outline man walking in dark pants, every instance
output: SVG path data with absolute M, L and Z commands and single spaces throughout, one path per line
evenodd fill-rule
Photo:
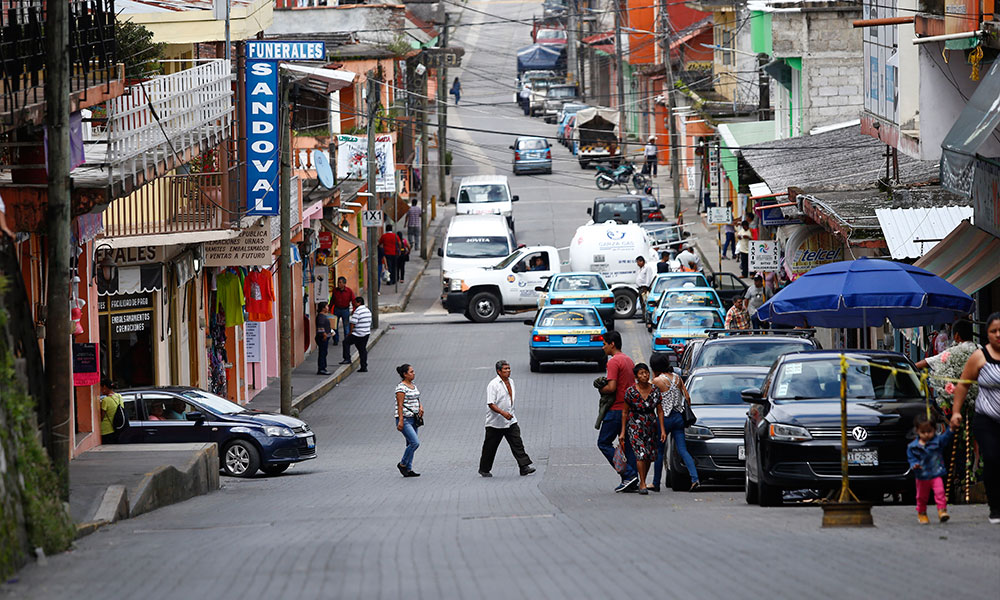
M 494 365 L 498 376 L 487 385 L 487 405 L 489 409 L 486 420 L 484 441 L 480 461 L 479 474 L 484 477 L 492 477 L 491 471 L 500 441 L 505 438 L 520 469 L 520 475 L 524 476 L 535 472 L 530 458 L 525 452 L 514 410 L 515 390 L 513 382 L 510 378 L 511 368 L 507 361 L 501 360 Z
M 350 333 L 343 346 L 343 359 L 340 364 L 351 364 L 350 351 L 352 346 L 357 347 L 360 363 L 359 372 L 367 372 L 367 343 L 370 336 L 372 320 L 371 312 L 364 304 L 364 299 L 360 295 L 352 301 L 353 310 L 350 317 Z
M 317 304 L 316 326 L 315 340 L 317 344 L 318 356 L 317 375 L 328 375 L 327 368 L 328 342 L 332 332 L 330 321 L 328 314 L 326 302 L 321 302 Z
M 390 274 L 388 285 L 394 285 L 397 279 L 398 270 L 397 261 L 400 243 L 399 238 L 394 232 L 391 224 L 386 224 L 385 233 L 380 237 L 379 242 L 386 260 L 386 267 Z
M 622 339 L 619 331 L 611 331 L 604 335 L 604 353 L 609 356 L 607 364 L 607 374 L 608 384 L 599 391 L 603 394 L 615 394 L 615 401 L 605 415 L 599 431 L 598 447 L 613 467 L 615 450 L 614 442 L 622 430 L 622 412 L 625 406 L 624 398 L 626 390 L 635 384 L 633 361 L 621 351 Z M 634 492 L 638 490 L 638 480 L 635 453 L 626 439 L 619 439 L 619 444 L 624 444 L 627 463 L 624 471 L 620 473 L 621 483 L 615 488 L 615 492 Z

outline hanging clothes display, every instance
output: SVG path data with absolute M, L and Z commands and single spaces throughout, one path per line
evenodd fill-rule
M 270 321 L 273 317 L 273 302 L 275 298 L 273 291 L 271 271 L 255 268 L 246 277 L 244 281 L 244 292 L 246 308 L 249 321 Z
M 228 268 L 216 277 L 216 312 L 221 308 L 225 315 L 225 326 L 229 327 L 241 324 L 245 322 L 243 309 L 245 302 L 243 287 L 243 274 L 235 268 Z
M 227 355 L 225 347 L 226 340 L 225 327 L 225 315 L 217 312 L 210 320 L 210 333 L 211 345 L 209 351 L 209 379 L 211 392 L 226 398 L 227 392 L 227 376 L 226 369 Z

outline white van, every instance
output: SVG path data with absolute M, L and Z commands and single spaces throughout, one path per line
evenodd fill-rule
M 513 232 L 514 222 L 512 211 L 512 203 L 519 200 L 518 196 L 511 194 L 507 177 L 498 175 L 479 175 L 463 177 L 459 182 L 456 197 L 451 200 L 456 203 L 456 215 L 500 214 L 506 217 L 508 225 Z
M 443 245 L 438 248 L 438 253 L 442 258 L 441 272 L 443 278 L 451 271 L 495 265 L 515 250 L 515 240 L 504 216 L 491 214 L 473 215 L 466 214 L 453 217 L 450 221 Z

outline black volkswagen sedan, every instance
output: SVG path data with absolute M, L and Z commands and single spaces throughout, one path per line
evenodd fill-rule
M 296 418 L 246 408 L 198 388 L 184 387 L 155 387 L 120 391 L 131 426 L 122 433 L 121 443 L 168 443 L 213 442 L 218 444 L 221 467 L 226 474 L 238 477 L 252 477 L 259 469 L 269 475 L 281 474 L 292 463 L 316 458 L 315 436 L 306 423 Z
M 744 427 L 747 416 L 747 405 L 741 401 L 741 390 L 760 387 L 769 371 L 767 367 L 747 366 L 702 367 L 693 371 L 686 383 L 697 420 L 695 424 L 685 429 L 686 447 L 694 459 L 700 479 L 724 483 L 741 483 L 744 478 L 745 450 L 744 443 Z M 678 454 L 670 445 L 668 466 L 669 483 L 675 491 L 689 490 L 690 485 L 689 476 Z
M 840 351 L 817 350 L 785 354 L 776 360 L 761 387 L 742 390 L 743 401 L 751 404 L 744 431 L 746 459 L 745 493 L 747 502 L 768 506 L 781 504 L 783 491 L 797 489 L 831 490 L 839 488 L 841 473 L 840 411 Z M 847 392 L 848 463 L 852 490 L 864 497 L 881 499 L 883 494 L 901 492 L 907 497 L 912 497 L 912 475 L 906 456 L 906 447 L 913 437 L 913 418 L 926 407 L 913 366 L 905 356 L 894 352 L 859 350 L 844 350 L 848 359 Z

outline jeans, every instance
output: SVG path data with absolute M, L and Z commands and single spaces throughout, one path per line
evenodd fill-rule
M 730 253 L 731 253 L 733 257 L 736 257 L 735 239 L 735 232 L 725 232 L 725 238 L 722 249 L 722 256 L 726 258 L 727 249 L 731 249 Z
M 502 439 L 506 439 L 513 455 L 521 471 L 532 464 L 530 457 L 526 454 L 521 436 L 519 426 L 516 422 L 505 428 L 485 427 L 485 436 L 480 459 L 479 471 L 483 473 L 491 471 L 499 445 Z
M 670 435 L 675 447 L 681 458 L 690 476 L 692 483 L 698 481 L 698 475 L 693 458 L 687 450 L 684 432 L 684 421 L 682 412 L 673 411 L 670 415 L 664 418 L 664 429 Z M 654 465 L 653 486 L 659 485 L 665 457 L 666 445 L 661 443 L 657 452 L 657 457 Z
M 600 427 L 597 445 L 613 468 L 615 451 L 614 442 L 621 431 L 622 425 L 622 410 L 608 410 Z M 625 437 L 621 442 L 625 445 L 625 451 L 627 462 L 625 471 L 620 474 L 623 482 L 637 477 L 635 453 Z
M 351 310 L 348 306 L 344 308 L 333 308 L 333 315 L 338 318 L 343 325 L 345 344 L 350 332 L 350 318 Z M 338 339 L 338 333 L 335 325 L 334 330 L 334 337 L 335 343 Z
M 350 334 L 343 345 L 343 361 L 350 361 L 350 350 L 352 346 L 356 347 L 359 353 L 360 365 L 360 369 L 367 370 L 367 342 L 370 335 L 358 336 Z
M 326 371 L 327 367 L 327 362 L 329 338 L 323 336 L 323 340 L 318 337 L 316 338 L 318 353 L 318 359 L 317 368 L 318 372 Z
M 972 433 L 978 442 L 983 464 L 983 479 L 991 517 L 1000 517 L 1000 422 L 982 414 L 977 413 L 972 416 Z
M 406 441 L 406 446 L 400 464 L 404 466 L 407 470 L 412 470 L 412 463 L 415 451 L 419 448 L 420 444 L 417 431 L 417 427 L 414 426 L 414 417 L 404 417 L 403 421 L 404 425 L 401 433 L 404 437 Z M 398 426 L 398 419 L 395 419 L 395 422 Z
M 420 248 L 420 242 L 421 238 L 419 225 L 415 226 L 407 226 L 407 239 L 411 248 L 411 252 L 419 252 Z
M 932 479 L 915 479 L 916 491 L 916 508 L 918 514 L 926 514 L 928 497 L 932 491 L 938 512 L 946 511 L 947 507 L 947 502 L 944 487 L 944 483 L 942 477 L 936 477 Z

